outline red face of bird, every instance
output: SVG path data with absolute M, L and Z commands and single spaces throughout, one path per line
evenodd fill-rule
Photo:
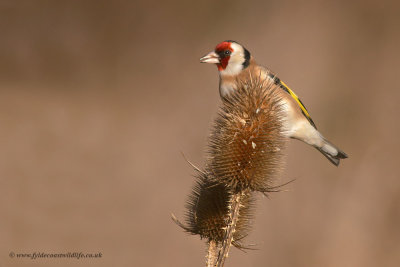
M 250 57 L 250 53 L 243 46 L 238 43 L 234 41 L 224 41 L 217 45 L 214 51 L 209 53 L 200 59 L 200 63 L 212 63 L 216 64 L 221 75 L 227 75 L 232 76 L 237 74 L 249 65 Z

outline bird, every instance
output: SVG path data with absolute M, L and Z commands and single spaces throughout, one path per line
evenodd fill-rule
M 283 134 L 286 137 L 299 140 L 319 150 L 333 165 L 338 166 L 341 159 L 348 158 L 347 154 L 330 142 L 318 131 L 316 126 L 304 104 L 296 94 L 279 78 L 272 71 L 265 67 L 257 64 L 254 58 L 246 48 L 237 42 L 232 40 L 227 40 L 218 44 L 213 51 L 200 58 L 200 63 L 209 63 L 216 64 L 219 74 L 219 91 L 220 95 L 223 100 L 233 92 L 238 86 L 239 82 L 252 76 L 262 79 L 268 79 L 280 88 L 278 92 L 283 104 L 284 115 L 283 124 L 284 129 Z

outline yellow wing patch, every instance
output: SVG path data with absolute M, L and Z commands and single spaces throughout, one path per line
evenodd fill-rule
M 311 117 L 310 116 L 308 112 L 303 104 L 295 93 L 282 81 L 281 82 L 281 83 L 287 90 L 292 97 L 293 98 L 294 98 L 304 113 L 307 117 Z
M 303 113 L 312 125 L 316 128 L 316 126 L 304 105 L 302 102 L 294 92 L 281 80 L 280 81 L 279 79 L 280 83 L 297 103 L 301 109 Z

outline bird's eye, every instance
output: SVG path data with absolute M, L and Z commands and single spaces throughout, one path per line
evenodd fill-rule
M 229 50 L 225 50 L 224 53 L 227 57 L 228 56 L 231 54 L 231 51 Z

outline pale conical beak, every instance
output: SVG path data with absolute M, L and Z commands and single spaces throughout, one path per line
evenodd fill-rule
M 208 54 L 201 58 L 200 57 L 200 62 L 203 63 L 216 63 L 214 64 L 220 63 L 220 60 L 218 54 L 213 51 L 213 52 L 208 53 Z

